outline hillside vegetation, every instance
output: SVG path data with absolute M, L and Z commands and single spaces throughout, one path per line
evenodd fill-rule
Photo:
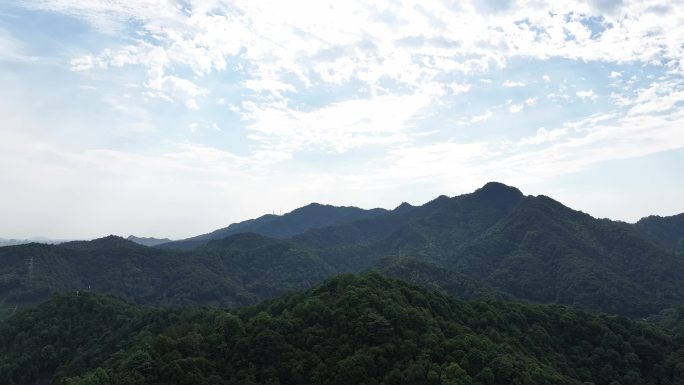
M 343 275 L 314 288 L 236 311 L 207 308 L 163 309 L 144 308 L 92 293 L 60 295 L 41 305 L 0 324 L 0 383 L 11 385 L 30 384 L 42 381 L 68 385 L 119 384 L 468 384 L 586 384 L 607 385 L 684 384 L 684 348 L 680 336 L 621 317 L 599 316 L 559 306 L 529 305 L 481 301 L 466 302 L 375 274 L 358 275 Z

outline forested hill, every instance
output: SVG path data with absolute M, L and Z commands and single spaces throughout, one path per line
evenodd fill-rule
M 47 383 L 75 385 L 172 384 L 285 384 L 381 384 L 452 385 L 536 384 L 601 385 L 681 384 L 684 379 L 684 346 L 681 338 L 659 328 L 618 317 L 598 316 L 558 306 L 531 305 L 491 302 L 464 302 L 375 274 L 343 275 L 307 291 L 292 294 L 251 307 L 232 312 L 215 308 L 156 309 L 144 308 L 92 293 L 58 295 L 36 308 L 21 313 L 0 324 L 0 383 L 11 385 Z
M 16 306 L 22 307 L 46 299 L 50 293 L 88 289 L 116 295 L 142 304 L 169 305 L 205 304 L 228 306 L 242 306 L 275 296 L 291 289 L 311 286 L 336 273 L 313 252 L 290 242 L 277 240 L 253 234 L 237 234 L 222 240 L 213 241 L 201 248 L 187 252 L 169 251 L 146 247 L 114 236 L 91 241 L 71 242 L 59 245 L 32 244 L 0 248 L 0 298 L 5 314 Z

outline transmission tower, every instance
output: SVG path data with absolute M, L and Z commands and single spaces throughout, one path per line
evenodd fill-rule
M 30 256 L 28 262 L 27 261 L 28 269 L 28 281 L 29 285 L 32 285 L 34 270 L 35 264 L 34 257 L 32 256 Z

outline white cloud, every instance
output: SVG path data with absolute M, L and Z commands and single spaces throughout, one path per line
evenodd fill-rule
M 516 81 L 506 80 L 502 85 L 503 87 L 510 88 L 524 87 L 525 85 L 525 83 Z
M 188 125 L 188 127 L 191 133 L 195 133 L 198 129 L 202 128 L 203 129 L 210 129 L 214 131 L 218 131 L 218 132 L 222 131 L 221 127 L 215 122 L 209 121 L 201 121 L 199 122 L 193 122 Z
M 606 114 L 597 115 L 552 129 L 540 128 L 534 136 L 523 138 L 511 146 L 503 146 L 504 151 L 496 150 L 496 144 L 483 142 L 461 143 L 448 142 L 443 144 L 407 146 L 389 155 L 387 162 L 398 167 L 389 169 L 383 168 L 377 174 L 370 174 L 363 178 L 366 182 L 379 178 L 390 179 L 403 181 L 403 177 L 421 179 L 421 175 L 426 175 L 427 180 L 437 181 L 435 191 L 442 191 L 454 186 L 448 181 L 475 180 L 479 181 L 500 180 L 517 185 L 544 180 L 548 178 L 581 171 L 604 161 L 633 158 L 684 147 L 684 134 L 680 123 L 684 117 L 684 109 L 665 115 L 642 115 L 638 116 Z M 407 168 L 406 174 L 400 171 Z M 448 168 L 440 165 L 449 164 Z
M 634 102 L 631 99 L 620 93 L 611 92 L 610 97 L 614 102 L 615 104 L 616 105 L 620 107 L 625 107 L 630 105 Z
M 470 123 L 473 124 L 483 122 L 488 120 L 494 115 L 492 111 L 491 110 L 487 110 L 482 114 L 474 116 L 470 119 Z
M 243 82 L 243 86 L 247 89 L 257 92 L 267 91 L 277 93 L 280 95 L 280 93 L 285 91 L 290 92 L 296 92 L 296 88 L 290 84 L 280 81 L 272 79 L 259 79 L 257 80 L 248 80 Z
M 660 63 L 667 60 L 680 74 L 684 30 L 676 15 L 666 16 L 649 11 L 649 2 L 634 2 L 620 7 L 620 15 L 611 13 L 609 7 L 570 1 L 547 3 L 542 6 L 536 1 L 520 1 L 503 14 L 485 12 L 467 2 L 457 9 L 441 3 L 426 4 L 408 0 L 391 4 L 356 1 L 342 3 L 329 1 L 280 4 L 246 1 L 227 3 L 217 0 L 191 0 L 181 5 L 173 1 L 159 0 L 121 0 L 114 2 L 63 0 L 26 0 L 22 3 L 28 8 L 49 10 L 84 19 L 102 31 L 118 35 L 129 34 L 136 43 L 124 48 L 111 47 L 95 54 L 92 61 L 120 65 L 138 65 L 159 68 L 161 57 L 164 76 L 179 76 L 168 71 L 177 66 L 189 66 L 197 76 L 229 70 L 230 64 L 244 61 L 250 69 L 246 85 L 279 85 L 272 92 L 283 92 L 284 76 L 293 75 L 307 86 L 317 81 L 339 85 L 357 79 L 372 89 L 384 78 L 415 87 L 449 73 L 482 73 L 494 68 L 503 68 L 509 58 L 522 57 L 541 59 L 557 57 L 588 61 Z M 601 33 L 595 36 L 586 25 L 586 18 L 593 16 L 600 22 Z M 73 68 L 81 70 L 91 68 L 86 55 L 73 62 Z M 522 86 L 522 82 L 506 81 L 503 86 Z
M 87 71 L 91 69 L 95 66 L 94 59 L 91 55 L 85 55 L 83 56 L 75 57 L 70 60 L 70 66 L 72 70 L 77 71 Z
M 581 90 L 583 91 L 578 91 L 576 92 L 576 96 L 584 100 L 596 100 L 598 97 L 593 90 Z
M 306 112 L 290 109 L 282 105 L 261 106 L 254 103 L 243 104 L 244 113 L 243 118 L 247 120 L 247 128 L 254 133 L 250 136 L 264 147 L 290 152 L 305 149 L 322 149 L 333 152 L 342 153 L 354 148 L 362 147 L 373 144 L 390 144 L 408 140 L 406 131 L 411 125 L 410 121 L 416 118 L 421 110 L 431 104 L 434 99 L 442 95 L 443 91 L 440 87 L 427 87 L 419 93 L 403 96 L 386 95 L 368 99 L 350 100 L 331 104 L 321 108 Z
M 150 95 L 173 101 L 177 101 L 182 103 L 188 108 L 194 110 L 200 109 L 196 99 L 200 96 L 205 95 L 206 91 L 190 81 L 186 79 L 174 76 L 166 75 L 161 75 L 150 79 L 146 86 L 153 91 Z
M 126 22 L 133 20 L 147 22 L 151 22 L 155 19 L 169 21 L 174 19 L 178 20 L 183 17 L 182 11 L 172 1 L 160 0 L 122 0 L 114 1 L 82 0 L 25 0 L 21 2 L 27 8 L 61 13 L 70 16 L 79 18 L 91 24 L 97 31 L 115 34 L 121 33 L 127 29 Z
M 644 115 L 657 114 L 671 110 L 684 101 L 684 82 L 680 81 L 667 81 L 663 82 L 654 83 L 645 88 L 639 90 L 634 100 L 629 103 L 632 105 L 629 111 L 629 115 Z
M 524 109 L 524 105 L 522 104 L 513 104 L 509 107 L 508 111 L 512 113 L 516 113 L 520 112 Z
M 537 104 L 537 98 L 527 98 L 521 103 L 515 104 L 511 104 L 508 109 L 509 112 L 513 113 L 517 113 L 522 111 L 526 108 L 524 107 L 529 107 L 533 106 Z
M 615 71 L 611 71 L 610 75 L 608 76 L 612 79 L 620 78 L 622 75 L 622 73 L 620 72 Z
M 536 132 L 535 136 L 521 139 L 518 143 L 520 145 L 537 145 L 546 143 L 554 141 L 563 136 L 567 134 L 568 131 L 567 128 L 559 128 L 551 130 L 541 127 Z
M 459 94 L 468 92 L 471 88 L 471 84 L 449 83 L 451 84 L 447 84 L 447 86 L 455 96 Z
M 542 132 L 525 142 L 530 143 L 541 143 L 551 141 L 552 145 L 536 151 L 522 152 L 505 158 L 497 165 L 511 173 L 520 172 L 531 178 L 541 179 L 556 175 L 580 171 L 601 162 L 609 160 L 625 159 L 642 156 L 678 148 L 684 147 L 684 135 L 678 127 L 677 120 L 684 118 L 683 112 L 679 111 L 669 117 L 657 116 L 623 117 L 611 123 L 583 126 L 576 129 L 572 135 L 566 135 L 567 129 L 561 128 Z M 557 139 L 565 136 L 563 142 Z

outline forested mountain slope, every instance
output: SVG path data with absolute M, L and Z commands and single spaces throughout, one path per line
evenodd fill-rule
M 56 245 L 32 244 L 0 248 L 0 277 L 0 296 L 6 308 L 45 300 L 50 293 L 88 289 L 115 295 L 143 304 L 183 305 L 188 304 L 212 304 L 230 306 L 252 304 L 262 299 L 272 297 L 289 289 L 312 286 L 335 273 L 313 253 L 290 242 L 277 240 L 254 234 L 238 234 L 222 240 L 212 241 L 205 246 L 189 252 L 170 251 L 142 246 L 115 236 L 111 236 L 92 241 L 72 242 Z
M 228 236 L 240 233 L 255 233 L 269 237 L 282 239 L 291 237 L 311 229 L 342 224 L 362 219 L 383 215 L 387 210 L 377 209 L 366 210 L 355 207 L 341 207 L 312 203 L 283 215 L 268 214 L 258 218 L 232 224 L 228 227 L 216 230 L 210 233 L 197 236 L 182 240 L 158 245 L 159 247 L 169 249 L 191 249 L 205 244 L 210 240 L 224 238 Z
M 650 216 L 642 219 L 635 224 L 638 230 L 648 237 L 674 252 L 680 254 L 684 254 L 684 213 L 676 215 L 664 217 L 656 216 Z
M 497 183 L 490 183 L 473 193 L 451 198 L 439 198 L 423 206 L 397 214 L 311 231 L 295 237 L 294 241 L 318 248 L 318 254 L 330 265 L 354 272 L 370 268 L 393 272 L 409 270 L 397 266 L 408 261 L 416 267 L 416 260 L 429 265 L 438 286 L 446 274 L 459 277 L 457 285 L 447 284 L 442 288 L 456 296 L 473 291 L 463 287 L 465 280 L 475 282 L 489 292 L 493 289 L 519 299 L 547 303 L 561 303 L 587 309 L 634 316 L 644 316 L 684 302 L 684 260 L 645 237 L 631 225 L 621 222 L 596 219 L 587 214 L 573 210 L 546 196 L 525 196 L 514 188 Z M 417 282 L 431 281 L 422 270 L 420 279 L 404 273 L 398 276 Z M 389 256 L 395 256 L 392 270 L 383 267 L 392 260 Z M 386 262 L 380 265 L 376 262 L 380 257 Z M 455 291 L 447 286 L 460 288 Z M 381 229 L 373 233 L 372 228 Z
M 234 312 L 213 308 L 159 309 L 143 308 L 91 293 L 60 295 L 33 309 L 19 314 L 0 325 L 0 382 L 9 385 L 35 384 L 41 381 L 73 385 L 110 384 L 445 384 L 597 384 L 680 384 L 684 379 L 684 346 L 680 338 L 653 326 L 618 317 L 598 316 L 558 306 L 527 305 L 492 302 L 464 302 L 375 274 L 358 276 L 342 275 L 317 287 Z
M 680 303 L 684 297 L 682 281 L 684 274 L 684 260 L 644 239 L 633 227 L 623 223 L 596 219 L 586 214 L 572 210 L 547 197 L 525 197 L 509 215 L 476 239 L 445 260 L 445 264 L 481 281 L 492 285 L 517 297 L 539 302 L 554 302 L 613 313 L 639 315 L 655 312 L 674 303 Z

